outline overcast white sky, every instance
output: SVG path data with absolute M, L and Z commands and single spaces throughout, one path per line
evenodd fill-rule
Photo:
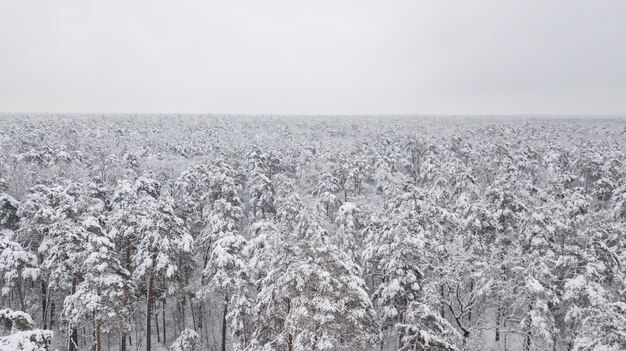
M 188 112 L 292 114 L 626 114 L 626 0 L 456 0 L 409 1 L 277 0 L 171 1 L 87 0 L 0 0 L 0 112 Z

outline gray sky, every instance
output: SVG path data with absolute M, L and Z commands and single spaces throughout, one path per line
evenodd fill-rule
M 220 113 L 323 114 L 626 114 L 626 0 L 442 0 L 420 1 L 266 0 L 182 1 L 54 0 L 0 0 L 0 112 L 197 112 Z

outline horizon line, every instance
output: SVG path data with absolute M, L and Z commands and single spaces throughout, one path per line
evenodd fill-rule
M 577 113 L 573 114 L 561 113 L 473 113 L 464 114 L 454 113 L 443 114 L 437 113 L 432 114 L 428 113 L 364 113 L 350 114 L 340 113 L 336 114 L 328 113 L 234 113 L 230 112 L 226 113 L 206 112 L 4 112 L 0 111 L 0 116 L 13 115 L 55 115 L 78 116 L 98 115 L 109 116 L 129 115 L 142 116 L 162 116 L 173 115 L 196 116 L 231 117 L 471 117 L 524 117 L 528 118 L 545 117 L 564 118 L 591 117 L 626 118 L 626 113 L 603 113 L 599 114 L 585 113 Z

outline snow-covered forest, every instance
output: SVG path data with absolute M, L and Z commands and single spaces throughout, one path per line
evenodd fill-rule
M 616 119 L 428 118 L 350 118 L 128 115 L 107 116 L 5 115 L 0 118 L 0 350 L 163 350 L 330 351 L 353 350 L 626 350 L 626 341 L 626 122 Z

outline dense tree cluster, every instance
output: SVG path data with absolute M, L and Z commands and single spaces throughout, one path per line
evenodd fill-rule
M 626 125 L 620 120 L 543 120 L 459 118 L 350 118 L 199 116 L 4 116 L 0 125 L 0 350 L 185 350 L 287 350 L 626 350 L 626 158 L 623 153 Z

